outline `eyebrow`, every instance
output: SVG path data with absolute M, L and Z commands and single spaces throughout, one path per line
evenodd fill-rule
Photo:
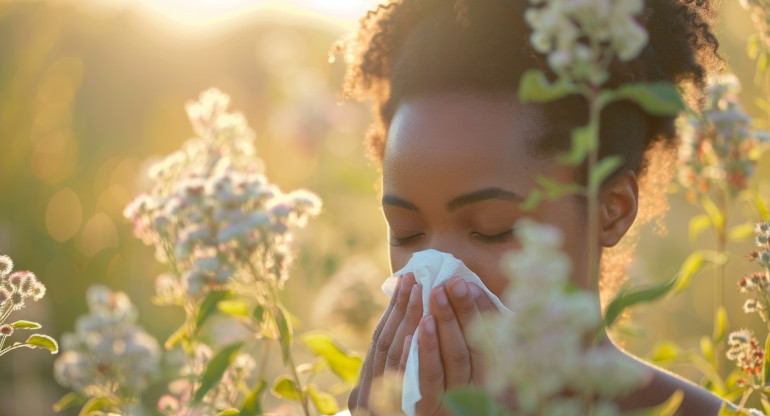
M 387 194 L 382 197 L 382 205 L 390 205 L 399 207 L 403 208 L 417 212 L 420 212 L 419 208 L 414 204 L 408 201 L 398 197 L 394 195 Z
M 490 187 L 459 196 L 450 201 L 446 206 L 448 211 L 453 211 L 470 204 L 486 200 L 495 199 L 520 202 L 524 200 L 523 197 L 513 192 L 496 187 Z
M 448 211 L 454 211 L 464 206 L 486 200 L 495 199 L 520 202 L 524 200 L 523 197 L 513 192 L 496 187 L 489 187 L 466 194 L 461 195 L 453 199 L 447 203 L 446 207 Z M 406 200 L 391 194 L 387 194 L 382 197 L 382 204 L 396 206 L 417 212 L 421 210 L 414 204 Z

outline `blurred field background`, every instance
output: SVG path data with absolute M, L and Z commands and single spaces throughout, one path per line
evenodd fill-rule
M 49 290 L 45 298 L 13 316 L 42 322 L 45 333 L 57 337 L 73 328 L 75 318 L 86 312 L 85 288 L 96 281 L 128 293 L 140 311 L 140 323 L 162 342 L 183 319 L 180 310 L 152 305 L 153 279 L 165 269 L 153 259 L 152 250 L 133 237 L 130 224 L 122 217 L 123 206 L 148 186 L 146 170 L 150 164 L 179 147 L 192 133 L 182 105 L 208 87 L 217 87 L 232 97 L 232 107 L 244 114 L 257 134 L 256 147 L 266 164 L 268 177 L 285 191 L 307 187 L 325 200 L 323 214 L 297 235 L 298 258 L 285 293 L 287 305 L 300 319 L 299 332 L 317 328 L 330 332 L 345 345 L 364 353 L 374 323 L 387 301 L 377 287 L 388 274 L 386 230 L 377 199 L 378 169 L 364 157 L 361 142 L 369 117 L 367 108 L 355 102 L 339 103 L 343 63 L 328 63 L 328 51 L 333 41 L 355 27 L 357 18 L 376 3 L 370 0 L 302 0 L 280 1 L 240 0 L 94 0 L 4 1 L 0 2 L 0 251 L 13 257 L 17 270 L 33 270 Z M 649 307 L 638 308 L 629 327 L 637 334 L 621 336 L 630 350 L 644 356 L 660 340 L 673 339 L 688 347 L 696 346 L 700 336 L 710 334 L 713 310 L 713 276 L 708 270 L 698 275 L 689 291 Z M 21 350 L 0 359 L 0 416 L 52 415 L 51 404 L 65 392 L 52 379 L 53 357 L 40 351 Z M 659 282 L 673 275 L 694 245 L 687 240 L 687 221 L 699 211 L 678 194 L 671 197 L 667 236 L 659 236 L 646 225 L 630 275 L 640 283 Z M 748 112 L 758 118 L 768 117 L 753 104 L 761 89 L 753 87 L 754 63 L 746 57 L 745 44 L 753 29 L 747 13 L 734 1 L 725 3 L 719 33 L 728 64 L 744 83 L 743 101 Z M 743 298 L 731 283 L 753 268 L 742 257 L 752 246 L 749 241 L 730 243 L 727 248 L 735 254 L 728 266 L 728 311 L 732 330 L 742 326 L 763 328 L 757 317 L 742 314 Z M 767 154 L 758 167 L 757 187 L 770 203 L 770 158 Z M 730 219 L 735 226 L 754 214 L 746 207 Z M 157 384 L 148 395 L 154 398 L 165 391 Z M 707 233 L 697 247 L 712 247 Z

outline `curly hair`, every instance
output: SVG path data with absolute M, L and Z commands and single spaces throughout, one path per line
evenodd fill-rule
M 461 92 L 486 95 L 515 94 L 522 74 L 528 69 L 537 68 L 548 72 L 544 57 L 536 53 L 529 44 L 529 29 L 522 18 L 529 2 L 522 0 L 393 0 L 368 12 L 361 20 L 357 33 L 337 43 L 332 52 L 343 55 L 348 66 L 343 86 L 346 98 L 373 99 L 373 121 L 366 138 L 369 156 L 381 164 L 389 124 L 400 101 L 411 96 L 448 92 Z M 707 0 L 646 0 L 646 11 L 639 19 L 649 33 L 649 42 L 638 58 L 628 62 L 612 62 L 608 87 L 634 81 L 671 81 L 678 85 L 689 85 L 690 95 L 695 96 L 702 90 L 708 73 L 721 67 L 722 61 L 717 51 L 719 44 L 712 30 L 713 10 Z M 645 152 L 657 142 L 671 143 L 675 136 L 674 117 L 650 116 L 631 101 L 619 101 L 604 109 L 600 130 L 600 157 L 616 154 L 623 157 L 626 168 L 642 173 Z M 551 153 L 569 148 L 571 128 L 585 123 L 589 112 L 582 96 L 571 96 L 543 106 L 546 132 L 535 150 Z

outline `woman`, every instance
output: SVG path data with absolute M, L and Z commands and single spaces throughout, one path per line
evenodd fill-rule
M 585 181 L 585 168 L 565 166 L 555 159 L 570 147 L 570 130 L 587 122 L 587 104 L 576 95 L 543 105 L 521 103 L 516 99 L 520 76 L 530 68 L 546 69 L 545 60 L 529 47 L 529 32 L 522 18 L 528 3 L 524 0 L 398 0 L 378 7 L 363 18 L 357 36 L 340 44 L 348 64 L 345 87 L 348 96 L 373 99 L 374 122 L 368 138 L 371 154 L 383 167 L 382 205 L 390 230 L 390 253 L 392 270 L 400 269 L 415 252 L 431 248 L 453 254 L 475 272 L 492 292 L 500 296 L 508 280 L 497 267 L 502 254 L 517 247 L 513 223 L 525 216 L 560 227 L 565 236 L 565 249 L 574 263 L 572 280 L 587 290 L 591 286 L 587 272 L 587 204 L 584 197 L 572 195 L 541 203 L 534 212 L 524 212 L 519 205 L 533 188 L 539 175 L 563 182 Z M 457 278 L 431 291 L 429 315 L 422 319 L 420 293 L 411 275 L 405 275 L 375 331 L 358 384 L 348 400 L 352 412 L 367 409 L 374 379 L 403 365 L 410 335 L 419 327 L 420 379 L 422 399 L 417 405 L 418 415 L 445 414 L 441 402 L 443 391 L 471 383 L 480 384 L 484 378 L 482 351 L 466 337 L 469 322 L 492 305 L 477 287 Z M 612 63 L 608 88 L 628 82 L 665 80 L 702 89 L 707 72 L 719 65 L 718 43 L 705 16 L 711 12 L 706 1 L 647 0 L 647 11 L 640 19 L 651 39 L 639 57 L 627 63 Z M 659 142 L 671 143 L 675 137 L 674 118 L 648 115 L 631 102 L 615 102 L 603 112 L 599 156 L 620 155 L 625 163 L 619 171 L 603 184 L 599 199 L 599 242 L 602 248 L 616 245 L 635 220 L 638 203 L 638 177 L 644 174 L 645 153 Z M 677 388 L 685 392 L 681 415 L 715 415 L 722 401 L 693 384 L 654 367 L 647 385 L 618 403 L 625 409 L 648 407 L 665 401 Z

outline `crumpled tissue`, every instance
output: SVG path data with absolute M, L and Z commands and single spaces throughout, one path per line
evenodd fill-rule
M 392 296 L 400 276 L 410 272 L 414 274 L 416 282 L 422 285 L 423 316 L 429 315 L 429 296 L 432 289 L 442 284 L 451 277 L 457 276 L 462 277 L 465 281 L 475 283 L 489 298 L 499 311 L 506 313 L 513 313 L 484 284 L 479 277 L 464 265 L 464 263 L 450 254 L 431 249 L 415 253 L 406 265 L 391 276 L 383 283 L 382 289 L 388 296 Z M 416 329 L 412 339 L 405 369 L 403 384 L 402 401 L 402 409 L 407 416 L 415 416 L 415 404 L 421 399 L 419 380 L 418 333 Z

